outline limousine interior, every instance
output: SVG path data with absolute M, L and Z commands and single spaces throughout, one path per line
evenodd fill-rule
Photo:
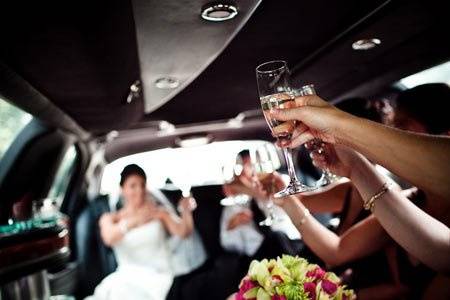
M 226 264 L 231 269 L 234 261 L 221 244 L 221 216 L 225 165 L 232 164 L 238 152 L 269 142 L 269 148 L 279 156 L 279 173 L 287 173 L 281 150 L 272 145 L 274 141 L 261 110 L 254 68 L 265 62 L 280 59 L 288 62 L 293 87 L 313 83 L 319 96 L 335 104 L 352 97 L 363 97 L 371 100 L 392 99 L 402 90 L 429 82 L 450 82 L 450 60 L 448 8 L 443 1 L 404 1 L 400 0 L 356 1 L 247 0 L 237 1 L 176 0 L 86 1 L 19 1 L 2 1 L 0 8 L 0 299 L 81 299 L 92 294 L 102 280 L 117 269 L 116 253 L 102 242 L 99 224 L 100 215 L 117 209 L 110 202 L 119 192 L 120 173 L 127 164 L 137 164 L 146 171 L 148 188 L 160 190 L 175 207 L 187 188 L 198 203 L 193 215 L 194 223 L 210 265 Z M 220 278 L 209 286 L 196 285 L 198 299 L 224 299 L 237 290 L 240 278 Z M 298 177 L 311 186 L 322 174 L 313 165 L 305 149 L 293 151 Z M 189 299 L 173 288 L 184 289 L 190 273 L 175 278 L 169 294 L 173 299 Z M 315 216 L 328 228 L 339 222 L 339 213 L 323 213 Z M 293 232 L 289 239 L 295 249 L 304 248 L 301 238 Z M 40 218 L 47 213 L 55 218 Z

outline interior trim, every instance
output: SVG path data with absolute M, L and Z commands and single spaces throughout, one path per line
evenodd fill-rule
M 0 95 L 13 104 L 36 117 L 52 127 L 58 128 L 73 134 L 81 140 L 87 140 L 90 138 L 90 134 L 80 127 L 76 121 L 69 116 L 33 87 L 24 79 L 7 66 L 7 65 L 0 61 Z

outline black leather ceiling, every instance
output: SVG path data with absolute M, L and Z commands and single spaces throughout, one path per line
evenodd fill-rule
M 138 122 L 163 119 L 176 124 L 183 124 L 223 119 L 237 115 L 241 111 L 258 107 L 254 69 L 261 62 L 272 59 L 287 59 L 292 68 L 386 1 L 336 1 L 264 0 L 242 30 L 225 50 L 191 85 L 162 107 L 149 115 L 144 115 L 143 102 L 139 99 L 127 105 L 125 101 L 129 86 L 140 74 L 136 45 L 135 28 L 130 2 L 121 0 L 83 1 L 20 1 L 6 6 L 4 0 L 0 5 L 0 58 L 44 95 L 71 116 L 84 128 L 97 134 L 115 129 L 124 129 Z M 448 59 L 450 51 L 447 41 L 450 27 L 446 18 L 445 1 L 393 0 L 379 12 L 320 53 L 307 63 L 296 69 L 296 81 L 315 82 L 321 95 L 333 100 L 349 92 L 368 93 L 404 75 Z M 381 48 L 365 53 L 356 53 L 351 50 L 351 42 L 356 38 L 372 36 L 382 38 Z
M 113 128 L 123 128 L 142 117 L 143 103 L 139 100 L 129 105 L 125 105 L 130 85 L 139 77 L 139 64 L 137 54 L 134 23 L 131 4 L 127 1 L 119 0 L 98 0 L 94 1 L 80 0 L 59 1 L 55 0 L 37 1 L 0 1 L 0 33 L 1 39 L 0 58 L 44 95 L 65 111 L 87 130 L 99 132 L 109 131 Z

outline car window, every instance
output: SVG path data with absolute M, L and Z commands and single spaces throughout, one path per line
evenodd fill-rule
M 107 165 L 103 173 L 101 185 L 101 192 L 106 194 L 117 193 L 119 188 L 120 174 L 124 167 L 129 164 L 137 164 L 143 168 L 147 175 L 149 188 L 181 188 L 182 185 L 198 186 L 214 184 L 222 184 L 224 180 L 223 167 L 235 163 L 237 153 L 244 149 L 253 149 L 265 144 L 265 141 L 222 141 L 200 146 L 181 148 L 168 148 L 135 154 L 120 158 Z
M 56 199 L 56 205 L 60 206 L 67 192 L 69 184 L 74 172 L 75 165 L 77 158 L 77 153 L 76 148 L 73 144 L 66 152 L 63 158 L 59 167 L 52 185 L 47 197 Z
M 445 83 L 450 85 L 450 61 L 444 63 L 411 75 L 407 77 L 403 78 L 394 85 L 401 88 L 405 88 L 409 89 L 422 84 L 433 83 Z
M 11 145 L 19 135 L 23 128 L 32 120 L 32 116 L 6 101 L 0 98 L 0 162 L 4 155 Z

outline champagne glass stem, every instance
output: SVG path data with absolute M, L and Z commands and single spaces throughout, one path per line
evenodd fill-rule
M 288 173 L 290 177 L 291 182 L 297 182 L 298 180 L 295 170 L 292 157 L 292 149 L 288 148 L 283 148 L 283 154 L 285 158 L 287 166 Z

